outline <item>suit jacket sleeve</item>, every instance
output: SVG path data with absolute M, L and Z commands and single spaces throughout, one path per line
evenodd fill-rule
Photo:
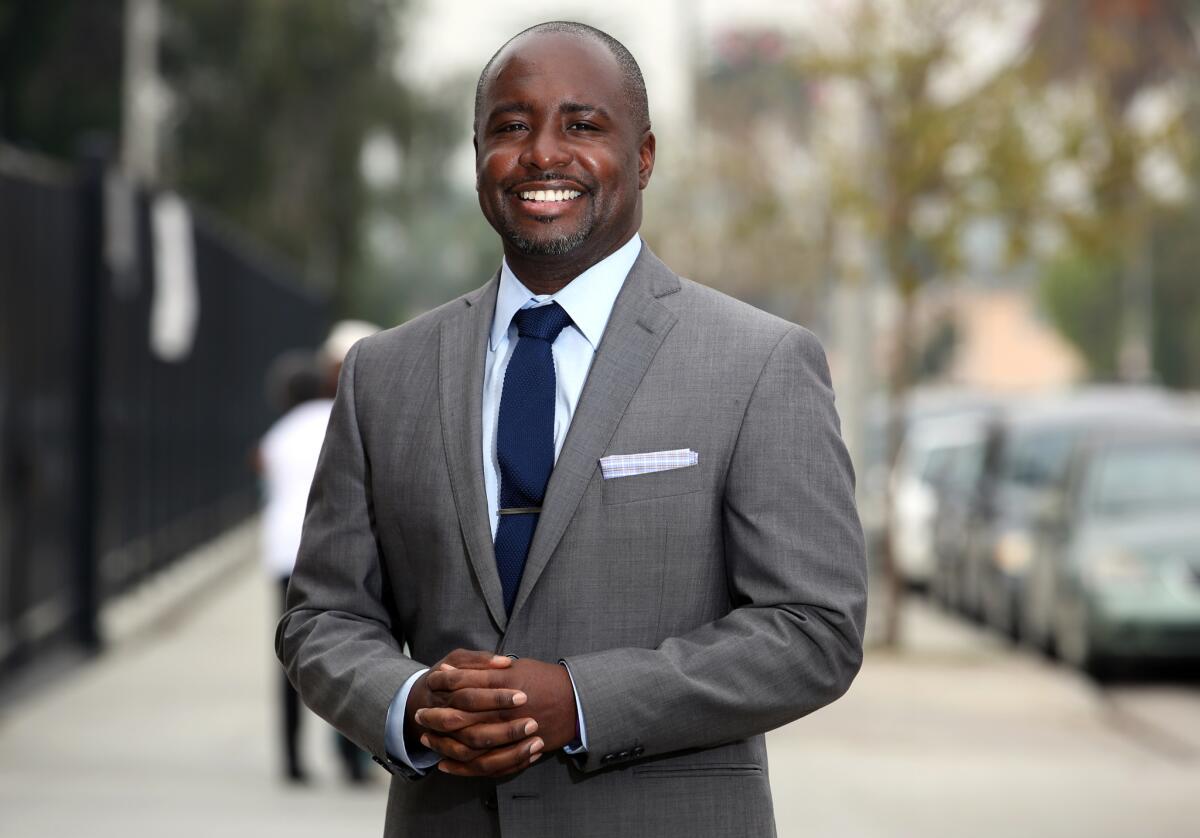
M 355 363 L 361 343 L 350 350 L 341 372 L 336 399 L 310 494 L 300 550 L 289 588 L 288 609 L 276 628 L 276 652 L 305 703 L 345 735 L 379 759 L 386 761 L 385 722 L 389 706 L 406 679 L 424 667 L 402 654 L 403 637 L 384 603 L 385 573 L 376 537 L 370 471 L 358 425 L 355 389 Z
M 656 649 L 618 648 L 566 658 L 581 698 L 589 736 L 589 752 L 579 765 L 588 772 L 616 759 L 713 746 L 765 732 L 819 708 L 843 694 L 861 665 L 866 596 L 866 563 L 863 536 L 855 506 L 853 469 L 841 438 L 827 364 L 818 341 L 797 326 L 783 336 L 768 356 L 748 403 L 728 469 L 724 490 L 725 565 L 732 602 L 729 613 L 684 635 L 666 639 Z

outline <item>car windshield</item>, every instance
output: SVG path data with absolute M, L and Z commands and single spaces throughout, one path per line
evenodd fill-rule
M 920 466 L 919 474 L 922 481 L 929 484 L 934 484 L 944 472 L 948 461 L 952 458 L 953 449 L 946 447 L 937 447 L 929 450 L 926 454 L 923 462 Z
M 1160 442 L 1115 446 L 1099 453 L 1088 471 L 1086 486 L 1087 507 L 1095 515 L 1106 517 L 1153 513 L 1159 511 L 1187 509 L 1200 513 L 1200 439 L 1174 442 Z
M 980 442 L 974 442 L 947 449 L 947 455 L 942 464 L 942 468 L 934 477 L 934 481 L 947 490 L 968 490 L 978 482 L 983 463 L 984 447 Z
M 1016 434 L 1008 446 L 1008 452 L 1001 467 L 1003 479 L 1007 482 L 1026 486 L 1030 488 L 1041 488 L 1060 483 L 1065 473 L 1077 432 L 1070 427 L 1050 430 L 1032 431 Z

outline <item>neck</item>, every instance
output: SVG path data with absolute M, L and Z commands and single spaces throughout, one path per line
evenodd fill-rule
M 549 257 L 536 257 L 506 252 L 505 256 L 510 268 L 524 286 L 536 295 L 554 295 L 593 265 L 605 258 L 608 254 L 597 259 L 591 260 L 566 261 L 563 256 Z

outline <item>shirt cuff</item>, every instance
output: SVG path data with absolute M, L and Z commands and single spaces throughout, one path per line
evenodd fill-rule
M 432 750 L 417 745 L 410 754 L 405 745 L 404 727 L 405 711 L 408 697 L 414 684 L 429 669 L 424 669 L 410 676 L 397 693 L 389 707 L 385 723 L 385 747 L 392 758 L 408 766 L 421 774 L 433 767 L 440 761 L 440 757 Z
M 560 660 L 559 663 L 566 668 L 571 681 L 577 714 L 577 720 L 579 735 L 578 739 L 565 745 L 563 749 L 566 754 L 573 755 L 588 753 L 588 742 L 586 728 L 581 704 L 574 680 L 569 667 L 565 661 Z

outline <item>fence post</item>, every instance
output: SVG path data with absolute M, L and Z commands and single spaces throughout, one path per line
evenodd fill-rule
M 78 411 L 76 419 L 76 447 L 78 472 L 74 543 L 76 593 L 74 631 L 78 643 L 87 652 L 99 652 L 102 647 L 98 616 L 101 593 L 98 579 L 97 524 L 100 412 L 100 388 L 103 323 L 103 292 L 106 269 L 104 261 L 104 184 L 109 155 L 107 141 L 91 137 L 81 145 L 79 276 L 76 313 L 78 328 L 76 371 L 78 387 Z

